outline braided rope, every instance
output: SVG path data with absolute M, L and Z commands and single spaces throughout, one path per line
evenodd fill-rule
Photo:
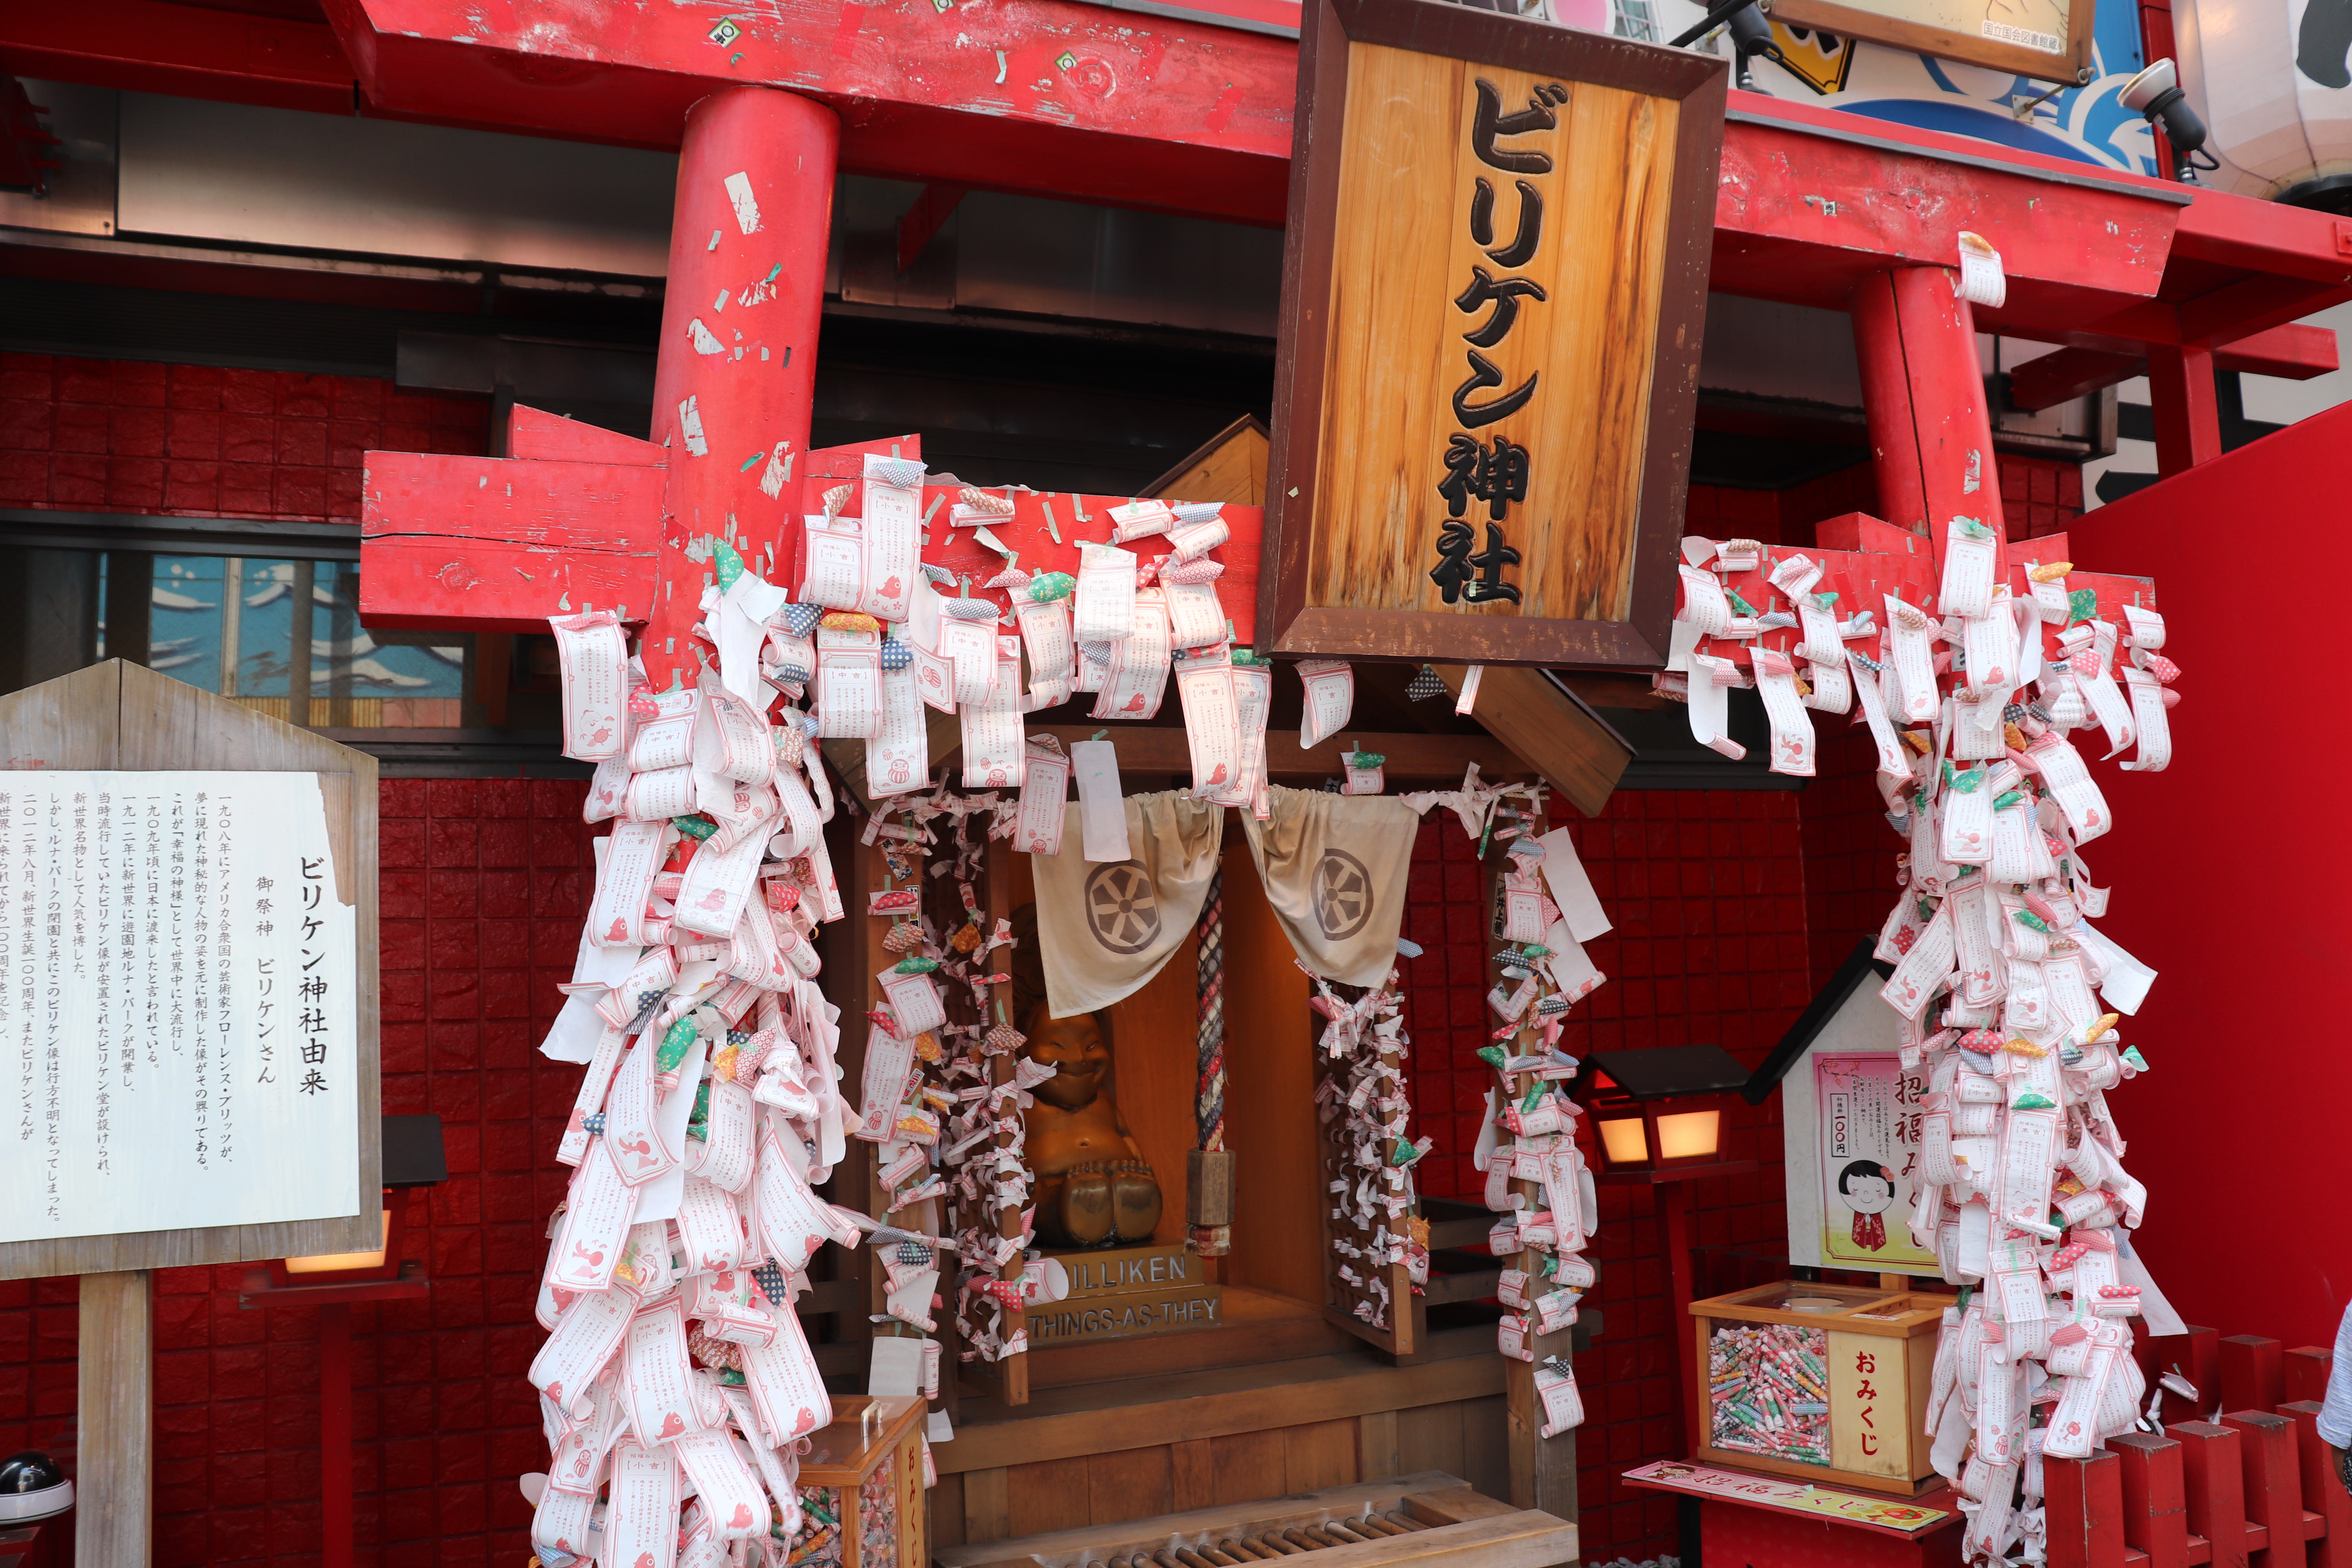
M 1201 1149 L 1213 1152 L 1223 1150 L 1225 1092 L 1222 870 L 1213 877 L 1197 926 L 1199 1021 L 1196 1121 Z

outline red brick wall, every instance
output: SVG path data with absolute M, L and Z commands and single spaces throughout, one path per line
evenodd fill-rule
M 385 380 L 0 353 L 0 505 L 96 511 L 357 521 L 363 453 L 370 448 L 478 455 L 487 452 L 488 405 L 481 399 L 404 393 Z

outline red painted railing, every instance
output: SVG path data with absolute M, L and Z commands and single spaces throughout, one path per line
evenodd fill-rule
M 2335 1474 L 2333 1453 L 2315 1427 L 2332 1360 L 2329 1351 L 2315 1346 L 2283 1352 L 2278 1342 L 2252 1336 L 2218 1337 L 2212 1330 L 2191 1328 L 2186 1334 L 2142 1341 L 2137 1354 L 2150 1378 L 2175 1367 L 2200 1390 L 2200 1405 L 2230 1412 L 2209 1423 L 2178 1395 L 2165 1395 L 2165 1436 L 2133 1433 L 2108 1439 L 2105 1450 L 2078 1460 L 2046 1460 L 2044 1475 L 2049 1568 L 2352 1568 L 2352 1496 Z

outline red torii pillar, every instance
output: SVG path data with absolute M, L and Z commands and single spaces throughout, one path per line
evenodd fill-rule
M 1998 472 L 1971 305 L 1958 293 L 1956 268 L 1915 265 L 1873 274 L 1856 287 L 1850 304 L 1881 517 L 1898 527 L 1929 536 L 1939 566 L 1951 518 L 1965 515 L 1987 525 L 1996 535 L 1996 580 L 2006 569 L 2005 532 Z
M 669 549 L 703 535 L 729 539 L 749 559 L 773 546 L 797 506 L 798 487 L 764 491 L 761 482 L 772 458 L 788 471 L 806 457 L 840 129 L 837 114 L 814 101 L 762 87 L 730 87 L 700 100 L 688 112 L 680 158 L 651 428 L 653 444 L 667 448 L 669 478 L 660 571 L 642 643 L 648 676 L 656 689 L 686 664 L 702 583 L 680 577 L 688 563 Z
M 681 150 L 649 443 L 519 411 L 516 428 L 532 431 L 530 445 L 504 461 L 371 451 L 365 480 L 361 616 L 373 626 L 541 630 L 547 615 L 604 607 L 643 623 L 642 654 L 654 688 L 696 679 L 698 653 L 689 635 L 708 573 L 686 550 L 696 538 L 722 538 L 767 572 L 797 508 L 805 470 L 840 121 L 830 108 L 772 88 L 723 87 L 688 110 Z M 406 535 L 455 536 L 446 552 L 425 561 Z M 370 550 L 377 538 L 406 548 Z

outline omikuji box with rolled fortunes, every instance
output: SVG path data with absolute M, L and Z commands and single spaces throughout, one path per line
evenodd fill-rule
M 1697 1458 L 1705 1462 L 1827 1480 L 1874 1491 L 1911 1496 L 1933 1479 L 1928 1438 L 1920 1429 L 1930 1386 L 1938 1324 L 1953 1296 L 1797 1281 L 1755 1288 L 1691 1303 L 1696 1367 L 1694 1425 Z

